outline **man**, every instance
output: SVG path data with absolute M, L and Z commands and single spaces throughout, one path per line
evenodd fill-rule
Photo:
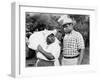
M 52 33 L 56 34 L 56 30 L 52 30 L 50 31 L 50 30 L 43 30 L 44 31 L 36 32 L 31 35 L 29 39 L 29 48 L 33 49 L 32 49 L 37 51 L 37 58 L 39 59 L 37 60 L 36 66 L 53 66 L 54 65 L 54 61 L 53 61 L 55 58 L 54 55 L 52 55 L 51 51 L 47 52 L 48 50 L 46 48 L 48 45 L 46 41 L 47 40 L 47 36 L 50 35 Z M 54 40 L 55 40 L 55 37 Z M 54 48 L 54 49 L 57 50 Z M 57 42 L 57 41 L 56 41 Z M 51 43 L 52 43 L 52 42 Z M 53 48 L 52 48 L 53 49 Z M 60 50 L 60 49 L 59 50 Z M 46 51 L 47 50 L 47 51 Z M 52 50 L 53 51 L 53 50 Z
M 64 15 L 62 16 L 61 17 L 59 20 L 59 23 L 61 20 L 62 24 L 62 25 L 64 29 L 65 35 L 63 41 L 63 52 L 62 65 L 72 65 L 81 64 L 83 58 L 84 50 L 84 41 L 82 35 L 78 32 L 73 29 L 73 20 L 69 17 L 66 15 Z

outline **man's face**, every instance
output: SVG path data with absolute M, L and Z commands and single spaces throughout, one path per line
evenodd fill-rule
M 47 38 L 47 44 L 50 44 L 54 42 L 55 41 L 55 37 L 54 34 L 50 34 Z
M 62 35 L 61 31 L 57 31 L 56 36 L 57 39 L 60 40 L 61 40 Z
M 73 29 L 73 24 L 71 23 L 67 23 L 63 25 L 64 29 L 65 34 L 66 33 L 70 33 Z

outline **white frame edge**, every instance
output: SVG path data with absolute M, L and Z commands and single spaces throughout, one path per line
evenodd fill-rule
M 21 76 L 20 71 L 20 56 L 19 58 L 20 54 L 20 39 L 19 41 L 20 36 L 20 32 L 19 29 L 20 31 L 19 27 L 20 29 L 19 23 L 20 25 L 19 21 L 20 23 L 19 19 L 20 20 L 18 16 L 19 16 L 19 12 L 20 8 L 19 10 L 20 5 L 27 5 L 28 7 L 28 5 L 32 6 L 32 3 L 26 3 L 28 4 L 24 3 L 19 3 L 13 2 L 11 5 L 11 76 L 16 77 L 20 77 Z M 85 9 L 87 9 L 94 10 L 97 15 L 97 8 L 91 7 L 92 8 L 87 7 L 89 8 L 85 7 L 73 7 L 76 8 L 82 9 L 80 8 Z M 68 6 L 67 8 L 73 8 L 72 6 Z M 58 8 L 62 8 L 63 10 L 63 7 L 54 7 L 54 8 Z M 48 8 L 53 8 L 52 6 Z M 43 7 L 41 6 L 36 6 L 39 7 Z M 46 7 L 48 6 L 43 6 Z
M 18 77 L 20 75 L 19 62 L 19 48 L 20 50 L 19 46 L 20 48 L 19 43 L 19 37 L 20 35 L 19 34 L 20 30 L 19 32 L 19 27 L 16 26 L 19 26 L 19 16 L 18 18 L 19 14 L 19 5 L 14 2 L 11 4 L 11 76 L 16 77 Z

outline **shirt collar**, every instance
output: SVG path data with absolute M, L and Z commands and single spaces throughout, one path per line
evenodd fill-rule
M 71 33 L 72 34 L 76 31 L 74 30 L 72 30 Z
M 67 35 L 70 35 L 74 33 L 75 31 L 76 30 L 72 30 L 69 34 L 68 32 Z

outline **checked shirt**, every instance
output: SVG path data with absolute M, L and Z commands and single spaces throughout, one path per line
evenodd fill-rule
M 65 34 L 65 36 L 63 40 L 63 55 L 69 57 L 75 56 L 79 54 L 79 51 L 77 50 L 84 49 L 84 41 L 82 35 L 78 32 L 74 30 L 69 34 Z

